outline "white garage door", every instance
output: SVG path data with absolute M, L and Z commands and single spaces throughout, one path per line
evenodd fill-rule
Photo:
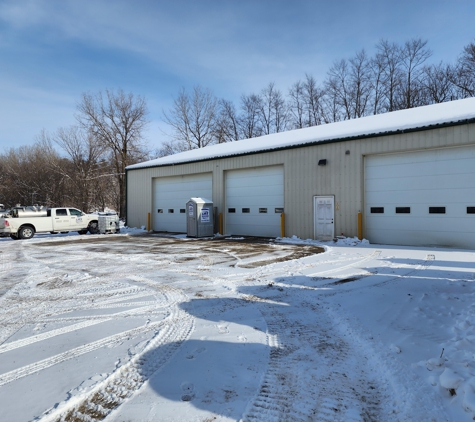
M 186 203 L 191 197 L 201 197 L 212 200 L 212 173 L 206 173 L 200 174 L 160 178 L 154 179 L 153 184 L 153 199 L 154 207 L 153 230 L 158 231 L 177 232 L 186 233 L 186 213 L 185 209 Z
M 380 243 L 423 246 L 431 245 L 467 248 L 475 248 L 475 147 L 456 148 L 422 151 L 418 152 L 365 157 L 365 236 L 373 243 Z
M 226 233 L 241 235 L 262 236 L 276 237 L 280 235 L 280 223 L 284 205 L 283 166 L 266 167 L 228 171 L 226 175 Z

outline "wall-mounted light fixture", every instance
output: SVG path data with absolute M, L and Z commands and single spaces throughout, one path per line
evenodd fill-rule
M 318 163 L 319 166 L 325 166 L 327 164 L 327 160 L 325 159 L 320 159 Z
M 346 150 L 345 154 L 348 155 L 350 155 L 350 150 Z

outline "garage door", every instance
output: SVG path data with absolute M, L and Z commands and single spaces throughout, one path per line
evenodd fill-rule
M 206 173 L 200 174 L 172 177 L 158 178 L 153 180 L 153 199 L 154 207 L 153 229 L 156 231 L 164 231 L 186 233 L 186 202 L 192 197 L 201 197 L 212 200 L 212 173 Z
M 241 235 L 262 236 L 276 237 L 280 235 L 280 221 L 284 205 L 283 166 L 273 166 L 240 170 L 226 171 L 226 233 Z
M 431 245 L 467 248 L 475 248 L 475 147 L 456 148 L 432 150 L 409 153 L 365 157 L 365 236 L 374 243 L 427 246 Z

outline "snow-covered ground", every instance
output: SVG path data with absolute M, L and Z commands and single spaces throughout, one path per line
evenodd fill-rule
M 268 243 L 250 243 L 246 239 L 192 240 L 181 237 L 166 238 L 134 231 L 117 235 L 39 235 L 29 241 L 0 240 L 0 421 L 21 421 L 279 421 L 471 421 L 475 414 L 475 251 L 373 245 L 349 239 L 323 244 L 291 238 Z

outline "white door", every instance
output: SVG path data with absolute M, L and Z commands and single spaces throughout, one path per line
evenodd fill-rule
M 319 240 L 330 240 L 334 238 L 334 196 L 315 196 L 314 199 L 314 214 L 315 238 Z
M 281 215 L 284 210 L 284 179 L 283 166 L 272 166 L 228 171 L 225 178 L 226 198 L 225 217 L 225 232 L 229 234 L 271 237 L 277 237 L 281 235 Z
M 455 148 L 439 149 L 404 153 L 370 156 L 365 158 L 365 236 L 372 243 L 424 246 L 446 246 L 468 248 L 475 248 L 475 146 Z
M 157 178 L 153 180 L 153 231 L 161 231 L 185 233 L 187 229 L 186 224 L 187 213 L 186 212 L 186 203 L 193 197 L 200 197 L 212 200 L 212 173 L 197 174 L 171 177 Z

